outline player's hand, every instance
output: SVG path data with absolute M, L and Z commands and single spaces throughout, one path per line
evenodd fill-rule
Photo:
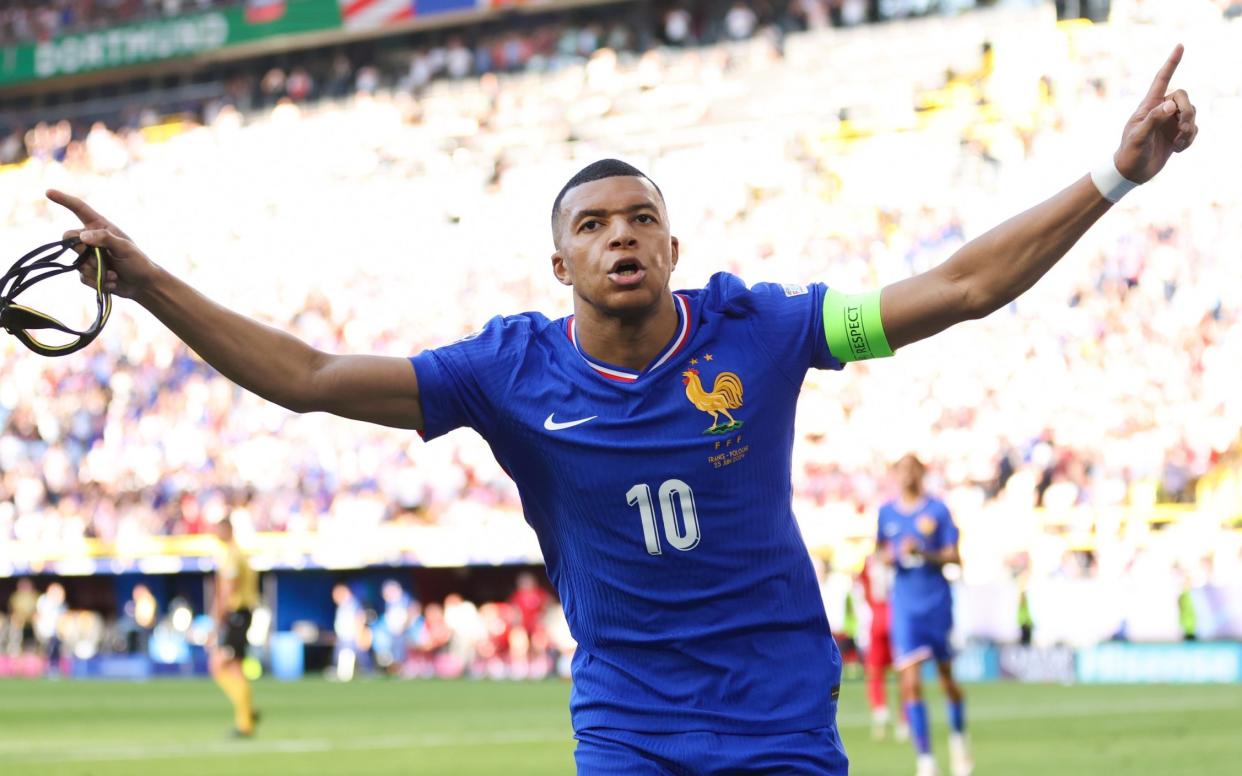
M 1178 44 L 1157 74 L 1144 98 L 1126 124 L 1121 143 L 1114 156 L 1114 162 L 1118 171 L 1127 179 L 1135 183 L 1145 183 L 1159 173 L 1173 153 L 1178 153 L 1190 147 L 1199 131 L 1195 121 L 1196 110 L 1184 89 L 1168 92 L 1169 83 L 1183 55 L 1184 47 Z
M 922 549 L 919 541 L 915 537 L 907 536 L 902 539 L 900 546 L 900 556 L 905 559 L 910 559 L 919 557 L 922 553 Z
M 160 270 L 133 242 L 126 233 L 79 198 L 54 190 L 48 190 L 46 194 L 49 199 L 73 212 L 83 224 L 83 228 L 64 232 L 64 239 L 78 237 L 85 245 L 105 248 L 110 256 L 109 268 L 105 275 L 105 290 L 122 297 L 133 298 L 147 288 Z M 87 257 L 79 269 L 81 283 L 94 288 L 96 275 L 95 258 Z M 81 245 L 77 249 L 80 254 L 85 250 Z

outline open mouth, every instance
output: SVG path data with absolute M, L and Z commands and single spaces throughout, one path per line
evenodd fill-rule
M 608 274 L 609 279 L 616 285 L 625 288 L 634 288 L 639 286 L 645 277 L 646 271 L 641 261 L 633 257 L 624 257 L 614 262 Z
M 635 259 L 623 259 L 615 262 L 608 275 L 609 279 L 617 286 L 625 288 L 634 288 L 640 286 L 645 277 L 646 272 L 641 262 Z
M 609 274 L 625 278 L 635 276 L 643 271 L 643 266 L 637 259 L 623 259 L 615 262 Z

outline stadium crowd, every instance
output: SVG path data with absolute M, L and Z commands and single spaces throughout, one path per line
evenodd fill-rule
M 708 3 L 676 2 L 658 4 L 654 27 L 649 30 L 617 25 L 606 37 L 612 46 L 629 44 L 632 35 L 658 34 L 667 44 L 679 46 L 747 38 L 757 29 L 773 24 L 783 30 L 815 28 L 829 25 L 852 26 L 871 20 L 888 20 L 941 12 L 953 12 L 976 5 L 978 0 L 733 0 L 717 0 Z M 261 0 L 54 0 L 47 2 L 16 0 L 0 10 L 0 45 L 45 40 L 66 34 L 246 3 L 260 8 L 279 4 Z M 501 35 L 480 45 L 481 64 L 490 68 L 488 59 L 493 58 L 493 45 L 509 49 L 494 60 L 503 69 L 537 56 L 574 50 L 591 37 L 599 37 L 601 30 L 593 27 L 574 32 L 580 42 L 548 41 L 547 27 L 530 36 Z
M 656 8 L 630 2 L 580 8 L 547 9 L 531 17 L 506 18 L 505 24 L 467 24 L 410 33 L 399 48 L 388 46 L 287 53 L 273 67 L 239 71 L 221 86 L 230 104 L 245 112 L 271 107 L 282 101 L 302 103 L 394 88 L 420 93 L 435 80 L 520 72 L 554 72 L 568 66 L 580 65 L 602 48 L 624 55 L 642 53 L 656 46 L 679 48 L 714 45 L 763 35 L 778 43 L 788 33 L 836 27 L 852 27 L 866 22 L 963 11 L 977 6 L 977 0 L 955 0 L 876 3 L 870 0 L 713 0 L 701 3 L 674 3 Z M 63 160 L 71 141 L 84 139 L 91 126 L 65 120 L 26 127 L 20 115 L 0 111 L 0 165 L 31 157 Z M 120 106 L 109 117 L 114 127 L 136 127 L 156 119 L 146 96 L 136 104 Z M 185 101 L 173 99 L 177 109 L 211 113 L 213 99 L 198 98 Z M 20 4 L 8 12 L 15 17 L 26 12 Z M 1023 5 L 1033 0 L 1009 0 Z
M 1109 149 L 1148 68 L 1144 49 L 1087 37 L 1067 47 L 1058 33 L 1017 17 L 985 50 L 979 29 L 965 20 L 934 20 L 845 34 L 828 30 L 693 49 L 665 47 L 639 54 L 603 47 L 560 69 L 358 89 L 348 97 L 241 111 L 227 101 L 210 106 L 201 118 L 116 131 L 98 123 L 81 139 L 67 125 L 36 127 L 26 162 L 0 173 L 0 215 L 6 251 L 14 257 L 74 225 L 40 198 L 48 185 L 79 193 L 124 226 L 154 258 L 234 309 L 263 318 L 327 350 L 405 355 L 464 336 L 494 315 L 537 309 L 553 316 L 569 313 L 569 297 L 547 272 L 546 206 L 561 179 L 596 156 L 623 155 L 646 169 L 665 191 L 683 251 L 675 283 L 690 288 L 723 269 L 752 282 L 823 280 L 850 291 L 872 288 L 934 265 L 967 240 L 1076 175 Z M 1189 166 L 1115 209 L 1043 283 L 1011 307 L 884 361 L 811 376 L 802 395 L 794 487 L 803 521 L 825 523 L 841 515 L 870 517 L 885 491 L 887 465 L 912 448 L 932 467 L 934 486 L 955 507 L 1001 517 L 1077 505 L 1105 507 L 1190 499 L 1195 481 L 1236 443 L 1242 423 L 1242 333 L 1235 261 L 1223 248 L 1242 239 L 1236 196 L 1217 179 L 1224 162 Z M 121 543 L 153 535 L 195 534 L 229 513 L 240 532 L 364 531 L 385 522 L 434 523 L 486 538 L 492 525 L 521 523 L 517 492 L 478 437 L 463 431 L 428 447 L 411 434 L 319 416 L 296 416 L 241 391 L 206 367 L 133 304 L 119 304 L 103 337 L 68 359 L 46 359 L 25 352 L 12 337 L 0 343 L 0 543 L 70 547 L 88 537 Z M 1204 111 L 1226 112 L 1240 77 L 1232 71 L 1195 84 Z M 1190 44 L 1207 62 L 1229 48 L 1231 37 L 1216 34 Z M 44 298 L 62 312 L 87 295 L 76 285 Z M 1205 137 L 1202 158 L 1235 159 L 1227 145 Z M 906 170 L 900 186 L 876 170 Z
M 308 643 L 330 643 L 333 653 L 328 676 L 345 682 L 362 673 L 380 673 L 394 677 L 429 678 L 485 677 L 496 679 L 533 679 L 569 675 L 569 661 L 576 647 L 560 605 L 532 573 L 519 573 L 511 594 L 503 600 L 474 603 L 453 591 L 440 600 L 422 602 L 397 579 L 386 579 L 375 596 L 369 596 L 367 588 L 344 580 L 333 587 L 334 621 L 326 639 L 321 635 L 307 638 Z M 203 646 L 211 637 L 212 623 L 195 615 L 186 599 L 177 596 L 162 604 L 145 584 L 135 584 L 130 599 L 121 604 L 115 617 L 106 618 L 89 608 L 72 607 L 60 582 L 44 583 L 42 591 L 28 578 L 20 578 L 0 615 L 0 675 L 44 671 L 63 672 L 70 658 L 86 660 L 99 655 L 147 655 L 161 662 L 181 661 L 190 645 Z M 261 650 L 269 635 L 265 632 L 253 634 L 252 643 Z
M 45 41 L 58 36 L 164 17 L 171 17 L 194 11 L 239 4 L 245 0 L 13 0 L 0 9 L 0 46 L 35 41 Z
M 486 677 L 496 679 L 540 679 L 552 675 L 569 676 L 569 661 L 576 647 L 560 605 L 531 573 L 519 574 L 514 591 L 507 600 L 475 603 L 451 592 L 440 602 L 423 603 L 409 594 L 396 580 L 388 580 L 382 585 L 380 600 L 371 609 L 346 583 L 338 584 L 332 592 L 336 610 L 334 626 L 334 656 L 332 677 L 348 682 L 360 671 L 378 671 L 392 676 L 426 678 Z

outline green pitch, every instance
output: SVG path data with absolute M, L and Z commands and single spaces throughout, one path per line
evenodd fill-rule
M 222 696 L 205 680 L 165 680 L 143 683 L 8 680 L 0 682 L 0 772 L 7 775 L 108 774 L 502 774 L 572 774 L 572 745 L 567 710 L 569 684 L 559 681 L 537 683 L 360 681 L 349 685 L 310 680 L 289 684 L 266 680 L 257 683 L 256 700 L 265 717 L 256 739 L 237 742 L 224 737 L 232 717 Z M 1242 686 L 1102 686 L 1058 687 L 994 684 L 969 686 L 968 719 L 980 776 L 1097 776 L 1102 773 L 1135 776 L 1233 773 L 1242 754 Z M 856 776 L 911 776 L 914 760 L 908 744 L 871 742 L 862 684 L 852 683 L 843 687 L 840 723 Z M 944 768 L 944 711 L 938 695 L 931 696 L 935 739 Z

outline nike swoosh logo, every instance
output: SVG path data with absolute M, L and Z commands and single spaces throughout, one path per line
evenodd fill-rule
M 598 417 L 599 416 L 592 416 L 576 420 L 564 422 L 558 422 L 554 420 L 554 413 L 552 413 L 544 420 L 544 428 L 550 431 L 557 431 L 566 429 L 583 424 Z

